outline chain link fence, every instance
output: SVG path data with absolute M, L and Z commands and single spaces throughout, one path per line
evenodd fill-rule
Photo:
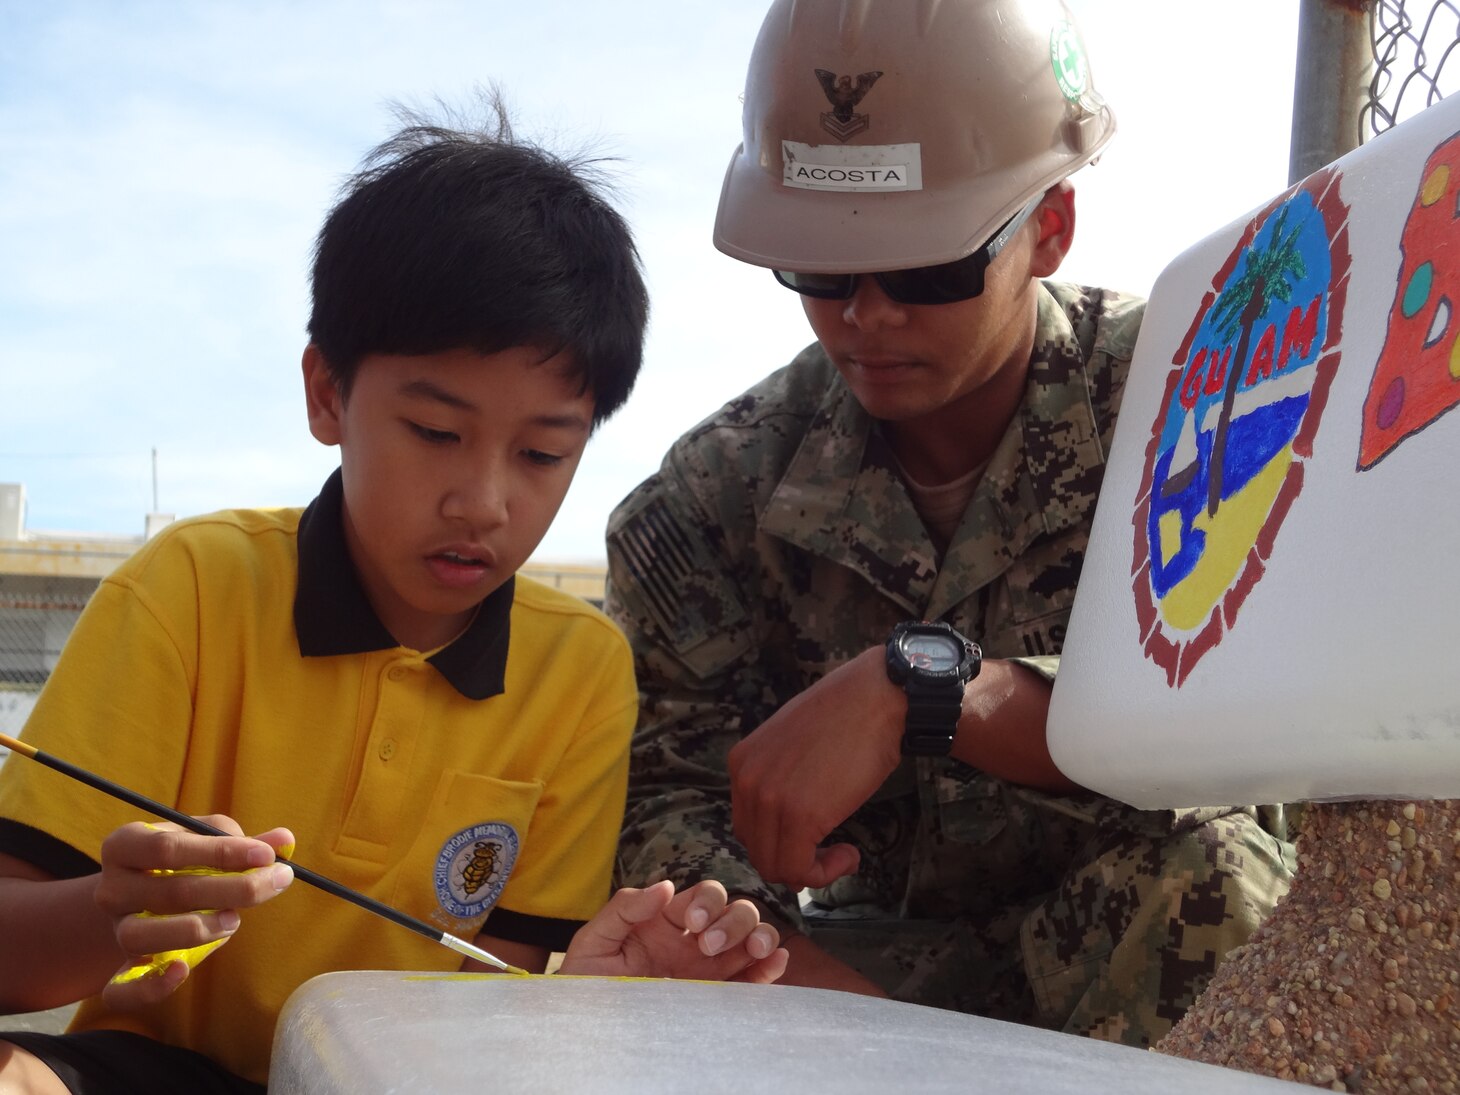
M 32 579 L 5 575 L 0 581 L 0 687 L 38 688 L 49 674 L 64 642 L 96 584 L 92 581 L 74 582 L 64 579 Z
M 1366 140 L 1386 130 L 1460 88 L 1460 58 L 1452 59 L 1460 44 L 1460 6 L 1450 0 L 1376 0 L 1370 21 L 1373 71 L 1365 104 L 1360 109 L 1360 141 Z
M 20 575 L 0 575 L 0 733 L 18 734 L 65 641 L 95 587 L 96 580 Z

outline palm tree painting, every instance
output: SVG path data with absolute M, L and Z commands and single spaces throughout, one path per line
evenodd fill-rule
M 1299 245 L 1301 223 L 1284 234 L 1292 204 L 1284 204 L 1277 214 L 1276 222 L 1265 246 L 1248 248 L 1242 273 L 1222 291 L 1212 312 L 1217 334 L 1225 341 L 1240 331 L 1234 358 L 1234 366 L 1227 377 L 1222 408 L 1215 430 L 1208 473 L 1207 510 L 1209 516 L 1215 516 L 1222 496 L 1227 445 L 1237 394 L 1247 362 L 1252 333 L 1273 302 L 1289 303 L 1296 282 L 1306 275 L 1306 266 Z
M 1233 229 L 1235 237 L 1219 233 L 1192 247 L 1168 267 L 1152 293 L 1146 324 L 1154 306 L 1192 302 L 1185 334 L 1155 352 L 1170 363 L 1156 411 L 1131 521 L 1134 540 L 1131 570 L 1136 616 L 1145 656 L 1166 673 L 1168 686 L 1180 689 L 1206 655 L 1219 647 L 1237 625 L 1238 614 L 1282 547 L 1279 535 L 1286 516 L 1298 502 L 1329 394 L 1342 357 L 1343 315 L 1352 263 L 1343 172 L 1332 166 L 1317 171 Z
M 1138 519 L 1138 564 L 1146 578 L 1152 643 L 1176 648 L 1215 643 L 1223 604 L 1233 611 L 1244 595 L 1228 596 L 1240 586 L 1247 589 L 1261 568 L 1250 562 L 1254 548 L 1263 556 L 1301 478 L 1301 432 L 1317 428 L 1310 409 L 1332 322 L 1330 300 L 1335 282 L 1345 276 L 1348 252 L 1334 253 L 1332 235 L 1345 220 L 1335 181 L 1296 188 L 1254 218 L 1223 261 L 1174 361 L 1167 394 L 1157 416 Z M 1157 660 L 1174 666 L 1177 653 Z

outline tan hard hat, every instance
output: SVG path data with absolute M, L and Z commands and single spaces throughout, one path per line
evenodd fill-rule
M 1115 116 L 1094 89 L 1085 53 L 1071 14 L 1060 0 L 775 0 L 764 22 L 750 61 L 744 100 L 744 136 L 724 179 L 714 234 L 717 248 L 751 264 L 794 271 L 852 273 L 932 265 L 960 258 L 981 246 L 1033 197 L 1094 159 L 1115 133 Z

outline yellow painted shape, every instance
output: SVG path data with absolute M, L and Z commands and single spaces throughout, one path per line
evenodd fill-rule
M 1163 566 L 1169 564 L 1179 551 L 1182 533 L 1182 520 L 1180 512 L 1172 510 L 1162 514 L 1158 520 L 1162 560 Z
M 1171 626 L 1184 630 L 1194 630 L 1202 625 L 1219 599 L 1223 596 L 1239 573 L 1269 514 L 1292 461 L 1292 451 L 1290 445 L 1275 456 L 1266 467 L 1235 495 L 1221 502 L 1215 517 L 1208 517 L 1204 508 L 1192 524 L 1207 533 L 1205 549 L 1193 572 L 1175 586 L 1161 602 L 1161 615 Z
M 544 979 L 556 981 L 567 980 L 611 981 L 616 982 L 647 982 L 660 983 L 668 981 L 676 981 L 693 984 L 724 984 L 729 982 L 681 978 L 667 978 L 624 976 L 550 974 L 534 974 L 524 971 L 525 976 L 534 979 Z M 411 975 L 402 977 L 402 981 L 419 981 L 423 982 L 438 981 L 473 980 L 500 980 L 502 975 L 484 972 L 477 973 L 456 972 L 452 973 Z
M 145 960 L 121 971 L 110 980 L 112 984 L 125 984 L 155 974 L 161 975 L 174 961 L 184 961 L 190 970 L 194 969 L 211 953 L 228 941 L 228 936 L 193 948 L 167 951 L 147 956 Z M 138 915 L 153 916 L 145 912 Z
M 450 973 L 428 974 L 414 974 L 401 978 L 405 981 L 419 981 L 424 982 L 466 980 L 470 981 L 499 978 L 501 973 L 473 972 L 452 972 Z M 530 974 L 527 976 L 548 976 Z
M 174 961 L 184 961 L 190 970 L 194 969 L 212 953 L 229 940 L 229 936 L 191 948 L 166 951 L 146 956 L 144 960 L 121 971 L 112 977 L 110 984 L 126 984 L 154 974 L 161 975 Z M 158 877 L 219 875 L 233 873 L 210 867 L 190 867 L 175 869 L 153 869 L 149 873 Z M 294 852 L 294 843 L 280 850 L 280 857 L 287 858 Z M 143 910 L 136 915 L 147 918 L 159 918 L 160 914 Z M 196 911 L 204 913 L 212 913 L 218 910 L 204 909 Z M 156 830 L 160 827 L 148 822 L 147 827 Z
M 1441 164 L 1423 181 L 1421 192 L 1421 206 L 1431 206 L 1443 196 L 1448 188 L 1450 170 L 1448 166 Z
M 1449 359 L 1449 373 L 1453 379 L 1460 380 L 1460 337 L 1453 344 Z

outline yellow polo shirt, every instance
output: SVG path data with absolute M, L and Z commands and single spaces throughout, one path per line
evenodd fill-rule
M 308 509 L 231 511 L 182 522 L 165 529 L 101 584 L 79 621 L 22 735 L 31 744 L 193 815 L 227 813 L 250 834 L 285 825 L 296 833 L 298 862 L 462 938 L 479 932 L 559 949 L 606 900 L 624 800 L 628 743 L 638 704 L 627 643 L 611 623 L 585 602 L 519 577 L 487 598 L 469 629 L 439 652 L 419 652 L 397 645 L 372 612 L 345 551 L 338 472 Z M 455 970 L 461 959 L 437 943 L 297 881 L 283 896 L 243 913 L 242 927 L 163 1004 L 140 1013 L 110 1013 L 97 997 L 83 1002 L 72 1029 L 124 1028 L 199 1051 L 250 1080 L 265 1080 L 276 1016 L 289 993 L 312 975 L 343 969 Z M 94 872 L 105 835 L 141 815 L 133 808 L 38 765 L 15 760 L 0 768 L 0 849 L 64 877 Z

